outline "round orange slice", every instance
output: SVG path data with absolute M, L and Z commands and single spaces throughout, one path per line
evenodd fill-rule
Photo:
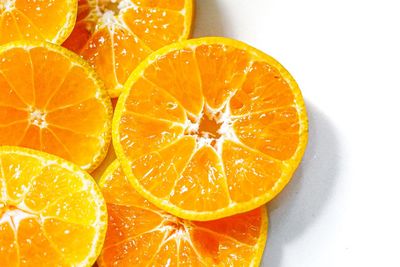
M 18 40 L 43 40 L 54 43 L 61 44 L 69 35 L 72 31 L 75 24 L 77 13 L 77 0 L 42 0 L 38 1 L 26 0 L 2 0 L 0 3 L 0 44 Z
M 267 238 L 267 215 L 265 207 L 258 208 L 249 212 L 213 221 L 204 222 L 184 220 L 167 213 L 151 204 L 135 191 L 119 166 L 119 162 L 115 161 L 104 174 L 100 182 L 100 186 L 106 201 L 109 217 L 109 224 L 103 249 L 98 260 L 99 266 L 213 266 L 257 266 L 260 262 Z
M 265 203 L 277 195 L 288 182 L 301 159 L 307 143 L 307 116 L 301 92 L 291 75 L 273 58 L 243 43 L 229 39 L 216 37 L 195 39 L 174 44 L 157 51 L 147 58 L 135 71 L 126 83 L 126 89 L 118 101 L 113 122 L 113 140 L 116 153 L 126 174 L 137 191 L 154 204 L 172 214 L 187 219 L 206 220 L 215 219 L 251 210 Z
M 104 88 L 94 72 L 86 62 L 78 56 L 64 48 L 49 43 L 23 42 L 5 44 L 0 47 L 0 145 L 12 145 L 26 147 L 44 151 L 64 158 L 75 163 L 85 170 L 91 171 L 102 161 L 107 152 L 111 137 L 111 124 L 112 112 L 111 101 Z
M 76 166 L 60 158 L 46 153 L 23 148 L 2 146 L 0 151 L 0 252 L 1 266 L 11 267 L 16 266 L 92 266 L 100 252 L 103 245 L 107 227 L 107 211 L 103 196 L 93 179 L 86 173 Z
M 172 43 L 185 39 L 189 36 L 191 28 L 193 8 L 192 0 L 104 0 L 80 0 L 76 25 L 70 37 L 65 41 L 64 46 L 79 54 L 92 65 L 103 80 L 111 97 L 118 97 L 127 78 L 137 65 L 153 51 Z

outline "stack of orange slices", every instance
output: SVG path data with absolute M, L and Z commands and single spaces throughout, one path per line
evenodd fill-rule
M 65 42 L 64 46 L 81 55 L 97 72 L 104 82 L 109 93 L 113 97 L 118 97 L 122 90 L 125 82 L 136 66 L 152 52 L 168 44 L 185 39 L 190 35 L 192 16 L 192 0 L 79 0 L 77 23 L 72 33 Z
M 242 42 L 222 37 L 208 37 L 188 40 L 193 16 L 193 0 L 40 0 L 5 0 L 0 2 L 0 266 L 91 266 L 97 261 L 98 266 L 256 266 L 260 264 L 267 237 L 268 219 L 265 204 L 277 195 L 290 180 L 304 153 L 307 141 L 307 117 L 303 98 L 296 82 L 280 63 L 266 54 Z M 109 164 L 98 183 L 87 172 L 101 172 Z M 110 165 L 111 157 L 104 161 L 108 151 L 115 150 L 116 158 Z M 111 99 L 117 97 L 116 106 L 113 111 Z

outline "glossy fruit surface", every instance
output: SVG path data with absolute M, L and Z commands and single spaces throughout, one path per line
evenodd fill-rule
M 258 266 L 265 246 L 267 235 L 267 215 L 265 206 L 249 212 L 218 220 L 205 222 L 190 221 L 178 218 L 159 209 L 151 204 L 135 191 L 116 161 L 107 170 L 100 182 L 101 189 L 106 200 L 109 214 L 109 225 L 103 250 L 98 260 L 99 266 L 220 266 Z
M 179 217 L 200 220 L 211 220 L 254 209 L 272 199 L 287 184 L 303 155 L 307 140 L 307 117 L 301 92 L 291 75 L 273 58 L 243 43 L 229 39 L 216 37 L 195 39 L 177 43 L 159 50 L 147 58 L 133 73 L 126 84 L 126 89 L 118 102 L 113 123 L 113 141 L 117 156 L 125 172 L 137 191 L 155 205 Z
M 114 0 L 80 0 L 76 25 L 71 35 L 63 45 L 69 49 L 79 54 L 92 65 L 104 82 L 111 97 L 118 97 L 125 82 L 130 74 L 141 61 L 152 52 L 166 45 L 185 39 L 189 36 L 191 28 L 193 8 L 193 0 Z
M 13 267 L 18 266 L 92 266 L 99 254 L 104 241 L 107 225 L 107 212 L 103 196 L 92 178 L 78 167 L 62 159 L 46 153 L 18 147 L 3 147 L 0 150 L 0 252 L 1 266 Z
M 69 35 L 74 27 L 77 14 L 77 0 L 2 0 L 0 3 L 0 44 L 20 40 L 28 40 L 32 41 L 36 40 L 46 41 L 59 44 L 63 42 Z
M 22 146 L 51 153 L 73 162 L 85 170 L 91 171 L 101 162 L 106 154 L 111 138 L 111 127 L 112 111 L 111 102 L 103 86 L 92 69 L 78 56 L 64 48 L 48 43 L 19 41 L 0 46 L 0 145 Z

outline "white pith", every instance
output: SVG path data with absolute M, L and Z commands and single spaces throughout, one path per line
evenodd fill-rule
M 225 140 L 230 140 L 241 143 L 240 142 L 233 128 L 234 120 L 231 115 L 231 111 L 229 105 L 229 98 L 221 108 L 215 109 L 211 108 L 209 105 L 205 104 L 203 110 L 200 115 L 196 116 L 194 120 L 187 119 L 185 123 L 185 134 L 193 136 L 196 138 L 196 150 L 197 150 L 205 146 L 211 146 L 215 149 L 218 154 L 222 154 L 222 146 Z M 217 124 L 221 124 L 217 132 L 220 136 L 218 138 L 212 137 L 212 134 L 207 134 L 207 132 L 199 133 L 199 129 L 201 120 L 205 115 L 210 119 L 214 120 Z M 216 143 L 212 144 L 214 140 Z
M 87 226 L 92 227 L 96 229 L 96 233 L 93 239 L 91 250 L 87 252 L 87 257 L 80 262 L 75 262 L 73 266 L 90 266 L 94 261 L 100 251 L 106 228 L 105 224 L 106 220 L 106 214 L 104 202 L 102 202 L 102 196 L 91 177 L 77 167 L 68 162 L 58 159 L 54 156 L 48 155 L 49 159 L 38 155 L 26 153 L 25 151 L 16 151 L 10 152 L 0 151 L 4 153 L 21 155 L 34 158 L 39 160 L 43 163 L 36 167 L 43 169 L 51 165 L 56 165 L 68 171 L 82 179 L 82 186 L 71 193 L 87 192 L 89 196 L 93 196 L 93 201 L 98 208 L 96 214 L 95 222 Z M 58 198 L 42 209 L 38 211 L 30 209 L 25 203 L 25 197 L 34 185 L 40 174 L 33 177 L 26 185 L 22 185 L 23 193 L 15 195 L 20 199 L 15 200 L 10 197 L 5 186 L 1 192 L 2 200 L 0 203 L 0 225 L 7 222 L 16 234 L 17 234 L 21 222 L 27 219 L 35 220 L 38 224 L 42 225 L 46 219 L 57 219 L 58 214 L 47 216 L 42 213 L 44 211 L 65 197 Z M 1 170 L 0 183 L 4 186 L 7 184 L 7 177 L 4 176 L 3 166 L 0 159 L 0 172 Z M 18 177 L 20 174 L 17 170 L 13 177 Z M 42 226 L 45 238 L 48 238 L 46 232 Z M 63 233 L 68 234 L 71 233 L 67 228 Z M 62 248 L 57 248 L 61 254 L 64 252 Z M 27 239 L 26 242 L 32 242 L 32 240 Z M 62 258 L 60 254 L 60 263 Z M 49 238 L 51 244 L 52 242 Z
M 15 8 L 15 4 L 16 0 L 4 0 L 0 2 L 0 10 L 2 10 L 4 12 L 8 12 L 14 9 Z
M 34 108 L 30 108 L 29 111 L 29 123 L 38 127 L 42 129 L 47 127 L 48 125 L 48 123 L 46 121 L 46 117 L 47 113 L 46 112 L 39 109 Z

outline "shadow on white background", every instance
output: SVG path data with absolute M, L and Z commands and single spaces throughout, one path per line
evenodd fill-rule
M 306 152 L 302 161 L 291 181 L 281 193 L 273 200 L 268 204 L 270 224 L 269 227 L 269 235 L 265 252 L 262 266 L 275 267 L 282 267 L 281 261 L 285 252 L 285 246 L 296 239 L 301 237 L 311 225 L 317 221 L 318 217 L 323 211 L 325 206 L 329 201 L 333 193 L 340 164 L 340 155 L 338 142 L 333 125 L 328 121 L 326 116 L 319 111 L 313 104 L 306 103 L 309 120 L 309 141 Z
M 196 5 L 195 15 L 193 20 L 194 24 L 192 30 L 192 37 L 215 36 L 225 36 L 226 32 L 224 30 L 224 23 L 228 23 L 227 18 L 222 16 L 218 1 L 214 0 L 197 0 L 195 5 Z
M 314 105 L 307 102 L 306 106 L 309 119 L 309 142 L 303 160 L 289 184 L 276 198 L 267 205 L 269 210 L 269 230 L 268 239 L 261 266 L 266 267 L 284 267 L 282 261 L 286 246 L 303 235 L 317 220 L 332 196 L 335 187 L 337 174 L 340 168 L 340 146 L 334 127 L 325 115 Z M 223 16 L 217 0 L 197 0 L 196 14 L 193 32 L 193 37 L 210 36 L 230 36 L 229 32 L 224 31 L 224 25 L 228 25 L 230 19 Z

